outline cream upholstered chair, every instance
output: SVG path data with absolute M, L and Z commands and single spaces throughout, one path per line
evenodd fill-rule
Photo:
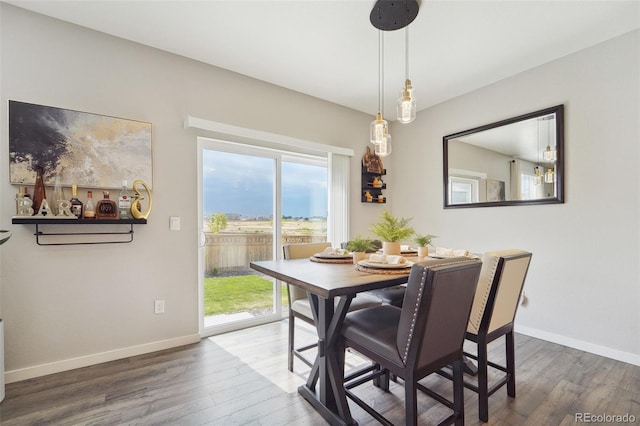
M 483 255 L 483 263 L 467 329 L 466 339 L 475 342 L 477 346 L 477 356 L 466 352 L 465 355 L 478 361 L 477 385 L 465 381 L 466 387 L 478 393 L 479 397 L 479 419 L 488 422 L 488 397 L 501 387 L 507 384 L 507 394 L 511 397 L 516 397 L 515 382 L 515 358 L 513 325 L 522 291 L 532 256 L 530 252 L 517 249 L 507 249 L 487 252 Z M 506 367 L 487 360 L 487 344 L 505 335 Z M 506 374 L 489 388 L 488 384 L 488 366 L 490 366 Z
M 420 262 L 412 266 L 402 308 L 392 305 L 383 305 L 351 312 L 346 315 L 341 332 L 340 349 L 344 363 L 344 350 L 349 347 L 370 359 L 376 366 L 371 374 L 363 377 L 358 373 L 344 378 L 345 395 L 386 426 L 391 423 L 352 392 L 352 388 L 377 377 L 392 374 L 403 379 L 405 388 L 405 425 L 417 425 L 417 389 L 422 391 L 453 410 L 453 414 L 440 424 L 464 425 L 464 406 L 462 360 L 464 338 L 481 266 L 480 261 L 467 258 L 445 264 L 433 262 Z M 448 400 L 417 382 L 451 363 L 454 370 L 453 391 L 453 401 Z M 382 389 L 389 390 L 386 384 Z
M 318 345 L 316 343 L 296 348 L 294 345 L 295 323 L 295 317 L 309 324 L 314 325 L 314 322 L 309 300 L 305 290 L 287 283 L 287 289 L 289 304 L 288 367 L 289 371 L 293 371 L 293 364 L 294 356 L 298 358 L 310 367 L 314 364 L 301 353 Z M 328 241 L 324 243 L 306 243 L 283 245 L 283 251 L 284 259 L 296 259 L 307 258 L 332 246 Z M 362 294 L 355 297 L 352 301 L 349 309 L 350 311 L 378 305 L 380 304 L 380 300 L 374 297 Z

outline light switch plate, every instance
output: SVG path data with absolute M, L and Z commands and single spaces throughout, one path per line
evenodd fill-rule
M 170 230 L 175 231 L 179 231 L 180 229 L 180 217 L 170 217 Z

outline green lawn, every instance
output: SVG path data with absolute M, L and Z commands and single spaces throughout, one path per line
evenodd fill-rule
M 249 311 L 273 306 L 273 299 L 272 282 L 257 275 L 244 275 L 242 276 L 219 277 L 205 278 L 204 287 L 204 300 L 205 316 L 209 316 L 218 314 Z M 284 307 L 287 303 L 286 285 L 282 292 L 282 301 Z

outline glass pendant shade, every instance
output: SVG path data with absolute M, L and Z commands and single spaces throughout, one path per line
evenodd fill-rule
M 535 181 L 535 185 L 541 185 L 543 180 L 543 177 L 540 167 L 536 167 Z
M 555 173 L 553 169 L 549 168 L 546 173 L 545 172 L 544 179 L 545 183 L 554 183 L 555 181 Z
M 376 144 L 375 147 L 375 154 L 379 156 L 380 157 L 385 157 L 391 154 L 392 147 L 391 146 L 391 135 L 387 134 L 383 140 L 380 144 Z
M 370 142 L 376 145 L 383 143 L 385 136 L 389 134 L 388 127 L 388 123 L 383 117 L 381 113 L 378 113 L 375 120 L 372 121 L 370 127 Z
M 416 116 L 416 101 L 414 93 L 411 84 L 411 82 L 408 78 L 405 82 L 405 88 L 401 91 L 401 95 L 397 103 L 397 120 L 401 123 L 405 124 L 410 123 L 415 120 Z
M 551 149 L 551 148 L 548 144 L 543 154 L 543 157 L 545 161 L 551 162 L 556 161 L 557 158 L 556 154 L 556 150 Z

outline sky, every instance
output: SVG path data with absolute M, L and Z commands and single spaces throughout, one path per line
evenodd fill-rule
M 205 217 L 215 213 L 235 213 L 248 217 L 272 217 L 274 192 L 273 188 L 275 164 L 275 159 L 209 150 L 203 150 L 203 212 Z M 282 197 L 283 201 L 282 212 L 284 216 L 300 217 L 327 216 L 327 170 L 323 167 L 287 162 L 282 162 Z

